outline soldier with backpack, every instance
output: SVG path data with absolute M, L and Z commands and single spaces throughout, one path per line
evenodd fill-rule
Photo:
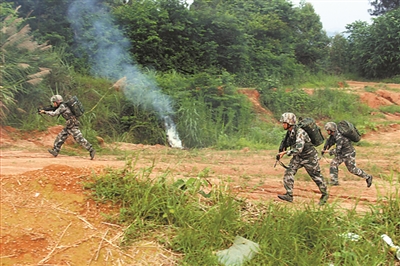
M 319 202 L 319 206 L 325 204 L 329 197 L 324 179 L 321 173 L 317 151 L 311 141 L 310 137 L 305 130 L 296 124 L 296 116 L 292 113 L 284 113 L 281 117 L 280 121 L 287 132 L 285 137 L 282 143 L 276 158 L 279 161 L 284 155 L 293 156 L 289 164 L 286 168 L 283 180 L 286 191 L 286 194 L 278 195 L 278 198 L 292 203 L 293 199 L 294 176 L 301 167 L 304 167 L 309 175 L 318 187 L 322 195 Z
M 63 129 L 58 135 L 55 140 L 53 149 L 48 149 L 49 153 L 56 157 L 60 151 L 62 146 L 70 134 L 72 135 L 76 142 L 82 146 L 89 151 L 90 157 L 92 161 L 95 155 L 95 151 L 91 144 L 84 138 L 79 128 L 80 123 L 77 119 L 76 115 L 72 112 L 70 107 L 64 102 L 62 96 L 58 95 L 53 95 L 50 99 L 55 109 L 54 111 L 39 110 L 40 114 L 46 114 L 53 117 L 60 115 L 66 120 L 66 125 Z
M 330 176 L 331 180 L 328 184 L 335 186 L 339 186 L 338 177 L 338 168 L 340 164 L 344 162 L 349 172 L 365 179 L 368 187 L 370 187 L 372 184 L 373 177 L 365 172 L 361 169 L 357 168 L 355 160 L 356 152 L 352 144 L 352 141 L 338 130 L 338 125 L 333 122 L 329 122 L 325 124 L 325 129 L 330 137 L 327 140 L 323 150 L 321 151 L 322 155 L 325 153 L 329 153 L 330 156 L 335 155 L 330 164 Z M 329 151 L 329 148 L 336 144 L 336 148 Z

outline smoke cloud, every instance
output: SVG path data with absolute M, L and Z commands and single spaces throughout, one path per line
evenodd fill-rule
M 92 74 L 112 80 L 117 80 L 126 76 L 126 85 L 123 91 L 126 97 L 135 105 L 140 106 L 146 110 L 154 110 L 163 121 L 166 127 L 169 140 L 171 146 L 182 148 L 182 145 L 176 132 L 175 126 L 170 117 L 173 113 L 171 100 L 169 96 L 162 93 L 155 81 L 141 72 L 129 54 L 130 42 L 124 37 L 122 32 L 113 21 L 108 8 L 104 5 L 96 0 L 75 0 L 70 6 L 68 12 L 68 18 L 73 28 L 75 40 L 78 45 L 77 51 L 81 51 L 88 56 Z M 171 134 L 176 134 L 176 136 L 171 136 Z

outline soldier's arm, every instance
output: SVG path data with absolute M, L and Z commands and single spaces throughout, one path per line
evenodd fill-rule
M 53 117 L 56 116 L 61 115 L 66 109 L 65 105 L 63 104 L 61 104 L 56 110 L 52 111 L 45 111 L 45 115 L 46 114 Z
M 296 141 L 294 147 L 285 153 L 289 156 L 292 155 L 296 155 L 301 153 L 303 151 L 305 143 L 306 143 L 307 133 L 303 130 L 298 130 L 296 134 Z

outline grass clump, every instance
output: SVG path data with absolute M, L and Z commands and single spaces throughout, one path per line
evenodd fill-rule
M 147 168 L 135 170 L 135 160 L 129 159 L 124 169 L 110 170 L 103 174 L 95 177 L 84 186 L 92 191 L 92 196 L 98 201 L 112 203 L 120 209 L 118 216 L 112 216 L 113 221 L 127 226 L 124 241 L 126 245 L 144 238 L 156 240 L 166 248 L 182 254 L 179 265 L 219 265 L 215 251 L 229 248 L 237 235 L 260 244 L 260 251 L 247 265 L 326 265 L 330 263 L 337 265 L 395 265 L 394 259 L 380 237 L 384 233 L 392 236 L 395 243 L 400 243 L 398 213 L 400 213 L 400 198 L 398 193 L 381 196 L 375 205 L 370 207 L 370 212 L 360 214 L 353 210 L 338 210 L 339 203 L 331 202 L 322 208 L 312 203 L 294 208 L 289 204 L 277 204 L 273 202 L 250 202 L 233 193 L 229 188 L 229 183 L 222 182 L 219 186 L 213 186 L 205 179 L 208 175 L 202 172 L 195 178 L 181 179 L 173 181 L 168 171 L 159 174 L 153 173 L 154 164 Z M 357 239 L 352 238 L 353 234 L 358 235 Z

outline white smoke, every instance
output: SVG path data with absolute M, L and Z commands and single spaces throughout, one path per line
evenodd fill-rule
M 126 97 L 136 106 L 140 106 L 146 110 L 153 110 L 158 114 L 159 118 L 163 120 L 166 127 L 169 144 L 173 147 L 182 148 L 182 144 L 176 131 L 174 123 L 170 116 L 173 114 L 171 98 L 163 93 L 154 80 L 142 73 L 130 56 L 129 52 L 130 44 L 123 34 L 114 23 L 107 7 L 96 0 L 75 0 L 70 6 L 68 12 L 68 17 L 73 29 L 76 42 L 79 46 L 77 50 L 87 55 L 91 66 L 91 71 L 95 75 L 107 78 L 111 80 L 118 80 L 123 77 L 126 77 L 126 85 L 123 91 Z
M 168 137 L 169 143 L 171 147 L 175 147 L 178 148 L 183 149 L 182 143 L 180 139 L 179 138 L 175 125 L 172 120 L 169 116 L 165 116 L 164 119 L 164 121 L 166 129 L 166 133 Z

